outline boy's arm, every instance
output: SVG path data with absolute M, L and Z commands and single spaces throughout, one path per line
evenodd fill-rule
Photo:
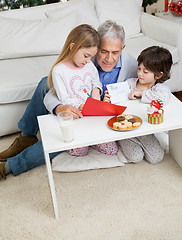
M 153 100 L 155 100 L 159 99 L 163 101 L 163 104 L 167 104 L 169 101 L 171 97 L 171 92 L 169 88 L 163 83 L 159 83 L 157 84 L 151 88 L 145 91 L 143 91 L 142 98 L 141 97 L 141 102 L 145 103 L 149 103 Z

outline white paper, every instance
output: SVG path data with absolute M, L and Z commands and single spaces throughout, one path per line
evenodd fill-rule
M 111 94 L 111 103 L 114 104 L 120 103 L 124 102 L 129 101 L 128 96 L 130 92 L 129 86 L 127 82 L 118 82 L 120 83 L 108 84 L 107 87 L 108 91 L 110 96 Z

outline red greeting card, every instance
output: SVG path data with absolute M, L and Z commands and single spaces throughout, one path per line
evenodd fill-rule
M 82 114 L 85 116 L 110 116 L 119 115 L 123 113 L 127 107 L 125 106 L 121 106 L 113 104 L 106 102 L 101 101 L 91 98 L 88 97 L 86 101 L 82 110 Z

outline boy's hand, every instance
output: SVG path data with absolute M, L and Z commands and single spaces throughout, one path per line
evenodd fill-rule
M 73 115 L 74 120 L 75 119 L 84 117 L 83 116 L 82 114 L 79 110 L 79 109 L 76 108 L 71 105 L 61 105 L 61 104 L 57 106 L 55 110 L 55 114 L 57 115 L 59 113 L 63 111 L 71 111 Z
M 94 99 L 100 100 L 100 89 L 98 88 L 94 88 L 92 91 L 91 97 Z
M 142 95 L 143 91 L 141 90 L 135 90 L 131 92 L 130 93 L 128 96 L 129 99 L 131 100 L 135 100 L 142 97 Z
M 106 90 L 105 93 L 103 100 L 103 101 L 111 103 L 110 102 L 112 101 L 110 99 L 111 97 L 108 92 L 108 90 Z

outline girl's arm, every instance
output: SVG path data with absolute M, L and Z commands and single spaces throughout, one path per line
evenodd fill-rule
M 96 88 L 93 88 L 91 96 L 92 96 L 92 98 L 99 100 L 100 100 L 100 95 L 101 97 L 100 92 L 101 92 L 99 88 L 95 87 Z

